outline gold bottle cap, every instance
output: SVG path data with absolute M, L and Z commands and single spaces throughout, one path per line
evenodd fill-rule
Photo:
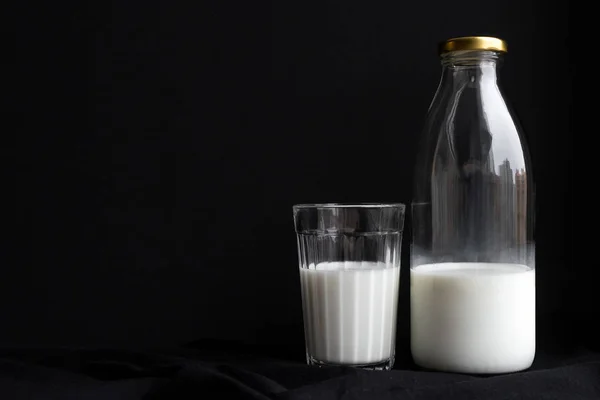
M 495 37 L 479 36 L 466 36 L 464 37 L 460 37 L 449 39 L 441 43 L 439 47 L 439 53 L 442 54 L 455 51 L 477 50 L 484 51 L 486 50 L 507 53 L 507 43 L 503 40 Z

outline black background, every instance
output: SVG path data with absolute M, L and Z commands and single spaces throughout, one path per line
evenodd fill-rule
M 537 278 L 539 341 L 564 348 L 566 344 L 594 346 L 597 295 L 591 291 L 591 265 L 573 263 L 571 233 L 571 85 L 574 59 L 569 48 L 568 2 L 517 1 L 493 2 L 396 1 L 364 2 L 354 1 L 222 2 L 178 4 L 170 2 L 127 2 L 85 7 L 75 3 L 49 4 L 15 10 L 14 27 L 17 49 L 9 82 L 16 86 L 9 110 L 17 124 L 17 148 L 12 169 L 16 174 L 16 229 L 10 232 L 3 271 L 0 310 L 0 346 L 82 346 L 101 347 L 170 346 L 208 338 L 284 350 L 303 360 L 303 336 L 296 249 L 291 206 L 303 202 L 411 201 L 414 156 L 421 126 L 439 80 L 440 66 L 435 47 L 439 41 L 459 35 L 496 35 L 508 41 L 509 51 L 501 71 L 502 84 L 522 123 L 531 152 L 537 191 Z M 408 280 L 404 270 L 401 282 L 398 348 L 401 353 L 408 345 Z M 404 245 L 403 265 L 408 268 L 408 248 Z M 406 221 L 405 242 L 410 238 L 410 220 Z

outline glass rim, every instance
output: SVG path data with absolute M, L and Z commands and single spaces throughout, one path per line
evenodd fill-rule
M 330 209 L 343 208 L 347 209 L 356 208 L 358 209 L 363 208 L 371 208 L 375 209 L 384 208 L 396 208 L 401 210 L 406 208 L 406 204 L 400 202 L 388 203 L 366 202 L 344 203 L 346 202 L 334 203 L 305 203 L 292 205 L 294 210 L 309 209 Z

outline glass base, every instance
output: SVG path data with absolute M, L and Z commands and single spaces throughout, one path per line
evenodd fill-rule
M 367 370 L 387 371 L 392 369 L 394 364 L 395 358 L 394 356 L 388 359 L 374 363 L 368 364 L 360 364 L 338 363 L 327 362 L 323 361 L 317 360 L 307 354 L 307 364 L 310 365 L 320 367 L 349 367 Z
M 465 374 L 477 376 L 484 376 L 499 375 L 515 373 L 524 371 L 528 369 L 532 366 L 532 362 L 519 365 L 513 365 L 509 366 L 492 368 L 470 367 L 454 365 L 427 363 L 428 362 L 423 363 L 413 359 L 415 364 L 421 370 L 428 372 L 437 372 L 452 373 Z

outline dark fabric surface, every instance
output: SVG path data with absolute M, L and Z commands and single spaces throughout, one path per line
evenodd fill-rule
M 363 371 L 350 368 L 320 368 L 307 366 L 301 360 L 238 352 L 230 346 L 222 347 L 216 345 L 154 351 L 67 349 L 3 350 L 0 354 L 0 399 L 16 399 L 213 399 L 393 399 L 600 399 L 600 353 L 584 349 L 573 350 L 568 353 L 546 353 L 538 351 L 535 362 L 531 369 L 518 373 L 490 376 L 479 376 L 423 371 L 404 362 L 397 363 L 392 371 Z

